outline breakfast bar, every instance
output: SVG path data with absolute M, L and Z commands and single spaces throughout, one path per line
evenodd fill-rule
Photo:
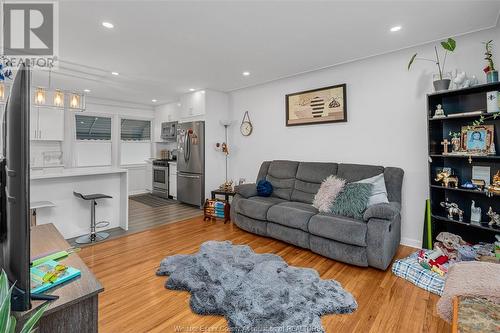
M 66 239 L 83 235 L 89 233 L 91 213 L 89 203 L 74 196 L 73 191 L 85 194 L 100 193 L 111 196 L 112 198 L 97 200 L 96 221 L 108 221 L 110 224 L 98 231 L 119 227 L 128 230 L 128 174 L 126 169 L 107 167 L 91 167 L 89 168 L 70 168 L 50 171 L 44 170 L 31 170 L 31 196 L 30 201 L 51 201 L 55 206 L 37 211 L 37 224 L 53 223 Z

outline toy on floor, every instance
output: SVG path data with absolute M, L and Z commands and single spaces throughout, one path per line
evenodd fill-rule
M 444 276 L 448 270 L 443 266 L 448 261 L 448 257 L 439 249 L 436 250 L 432 251 L 419 250 L 418 255 L 418 261 L 421 266 L 438 274 L 441 276 Z
M 468 244 L 459 236 L 448 232 L 440 232 L 436 238 L 437 242 L 434 243 L 434 250 L 439 250 L 445 254 L 450 260 L 455 260 L 457 257 L 457 250 L 459 246 Z

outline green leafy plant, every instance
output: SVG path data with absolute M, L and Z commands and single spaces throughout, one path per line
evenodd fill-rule
M 489 40 L 488 42 L 483 42 L 484 45 L 485 43 L 485 50 L 486 50 L 484 59 L 487 61 L 488 65 L 482 70 L 486 73 L 490 72 L 491 71 L 495 71 L 495 65 L 493 61 L 492 48 L 493 40 Z
M 11 296 L 14 285 L 10 289 L 9 286 L 8 279 L 6 273 L 2 270 L 0 277 L 0 333 L 14 333 L 16 330 L 16 325 L 17 323 L 15 317 L 11 313 Z M 39 308 L 26 322 L 20 332 L 21 333 L 27 333 L 31 332 L 36 324 L 43 314 L 49 303 L 46 303 Z
M 438 68 L 439 77 L 441 81 L 443 78 L 443 73 L 445 69 L 447 54 L 454 51 L 456 47 L 456 41 L 450 37 L 446 41 L 442 41 L 440 44 L 444 50 L 444 54 L 440 59 L 438 51 L 437 46 L 434 46 L 435 54 L 435 59 L 423 58 L 417 57 L 418 53 L 416 53 L 411 57 L 407 67 L 409 71 L 415 60 L 429 61 L 435 63 Z M 443 58 L 442 63 L 440 62 Z
M 489 116 L 481 115 L 480 118 L 472 122 L 472 124 L 467 126 L 467 130 L 471 130 L 474 127 L 482 125 L 486 120 L 494 119 L 498 119 L 496 118 L 500 117 L 500 112 L 496 112 L 488 115 Z
M 460 132 L 456 132 L 450 131 L 449 133 L 449 137 L 450 136 L 453 138 L 458 138 L 462 135 L 461 134 Z

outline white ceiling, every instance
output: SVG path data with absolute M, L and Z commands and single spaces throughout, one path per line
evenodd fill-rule
M 435 40 L 495 26 L 499 15 L 500 1 L 341 1 L 320 2 L 304 1 L 162 1 L 61 1 L 59 6 L 60 18 L 60 70 L 52 75 L 52 85 L 67 89 L 92 89 L 90 96 L 153 105 L 150 99 L 158 99 L 157 104 L 174 101 L 190 88 L 229 91 L 369 56 L 385 53 Z M 34 79 L 36 85 L 47 85 L 47 74 L 37 73 Z M 402 25 L 403 29 L 395 34 L 388 31 L 393 25 Z M 102 21 L 113 22 L 115 29 L 107 29 L 101 26 Z M 251 71 L 251 76 L 242 77 L 242 71 Z M 120 72 L 120 76 L 111 76 L 110 71 Z

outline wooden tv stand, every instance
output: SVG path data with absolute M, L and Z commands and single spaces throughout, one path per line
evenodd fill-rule
M 81 276 L 69 281 L 66 283 L 49 290 L 45 293 L 59 296 L 59 299 L 52 301 L 50 305 L 45 312 L 38 325 L 40 333 L 73 332 L 98 332 L 98 294 L 103 291 L 103 287 L 93 274 L 77 254 L 73 253 L 68 257 L 61 260 L 61 263 L 75 268 L 81 270 Z M 31 232 L 31 254 L 34 255 L 55 251 L 67 250 L 70 246 L 58 231 L 53 224 L 45 224 L 32 227 Z M 32 309 L 25 312 L 19 312 L 15 314 L 18 320 L 18 327 L 22 327 L 23 324 L 30 316 L 44 302 L 38 301 L 32 301 Z

